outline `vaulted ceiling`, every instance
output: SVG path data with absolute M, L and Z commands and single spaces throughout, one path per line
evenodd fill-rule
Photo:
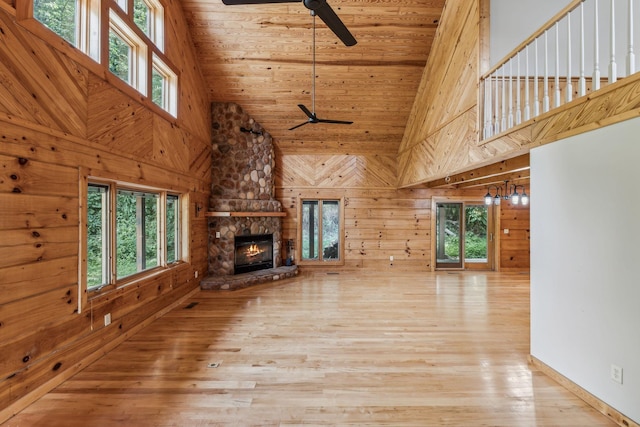
M 316 17 L 316 81 L 315 112 L 319 118 L 354 121 L 351 125 L 329 124 L 307 124 L 295 130 L 288 129 L 306 121 L 307 117 L 297 104 L 303 104 L 312 110 L 312 62 L 313 18 L 302 2 L 272 4 L 224 5 L 221 0 L 184 0 L 183 5 L 197 53 L 200 66 L 208 86 L 210 101 L 236 102 L 272 135 L 275 142 L 283 152 L 318 152 L 322 150 L 341 153 L 397 153 L 416 93 L 435 35 L 445 0 L 327 0 L 357 40 L 356 46 L 346 47 L 320 19 Z

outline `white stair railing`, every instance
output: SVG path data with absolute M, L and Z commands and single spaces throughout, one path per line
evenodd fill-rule
M 599 0 L 574 0 L 560 13 L 526 40 L 482 77 L 481 85 L 483 129 L 482 138 L 487 139 L 571 101 L 600 89 L 602 85 L 611 84 L 636 72 L 637 67 L 634 49 L 634 0 L 604 0 L 601 5 Z M 606 80 L 602 81 L 600 70 L 600 50 L 607 51 L 608 63 L 608 75 Z M 616 61 L 616 48 L 622 53 L 622 44 L 626 53 L 624 74 L 618 69 Z M 566 58 L 566 67 L 560 67 L 561 58 Z M 607 29 L 602 33 L 600 26 L 605 21 Z M 626 7 L 616 7 L 615 2 L 621 4 L 626 1 Z M 593 52 L 593 57 L 588 57 L 585 52 Z M 617 40 L 625 41 L 616 47 Z M 548 73 L 551 68 L 554 72 L 553 77 Z M 579 70 L 575 77 L 572 70 Z M 580 52 L 574 55 L 574 48 Z M 593 19 L 588 19 L 588 15 L 593 15 Z M 578 25 L 571 20 L 579 20 Z M 591 67 L 591 75 L 586 74 Z M 566 41 L 562 35 L 566 33 Z

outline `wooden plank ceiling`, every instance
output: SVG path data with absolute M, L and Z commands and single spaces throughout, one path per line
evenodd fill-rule
M 359 43 L 348 48 L 332 33 L 320 19 L 316 17 L 316 86 L 315 111 L 319 118 L 354 121 L 353 125 L 321 124 L 307 124 L 293 131 L 287 129 L 308 120 L 297 104 L 303 103 L 312 111 L 312 58 L 313 18 L 302 2 L 291 3 L 224 6 L 221 0 L 184 0 L 183 4 L 200 65 L 208 86 L 210 100 L 237 103 L 272 135 L 277 146 L 285 153 L 371 153 L 388 154 L 397 152 L 446 0 L 328 0 L 329 4 L 347 26 Z

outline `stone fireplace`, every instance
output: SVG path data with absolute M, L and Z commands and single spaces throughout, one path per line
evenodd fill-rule
M 209 234 L 208 244 L 209 277 L 224 281 L 237 272 L 234 267 L 236 255 L 235 240 L 250 239 L 254 236 L 272 235 L 272 270 L 281 267 L 282 233 L 281 217 L 283 216 L 281 203 L 274 197 L 274 174 L 275 160 L 273 143 L 270 134 L 257 123 L 236 104 L 230 103 L 212 103 L 212 177 L 211 196 L 207 213 Z M 201 287 L 206 288 L 206 278 Z

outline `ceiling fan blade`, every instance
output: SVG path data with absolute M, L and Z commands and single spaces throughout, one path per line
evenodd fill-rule
M 351 46 L 356 45 L 357 41 L 331 7 L 331 6 L 325 2 L 319 2 L 320 4 L 316 9 L 312 9 L 318 17 L 320 17 L 325 23 L 346 46 Z
M 310 119 L 315 121 L 317 119 L 314 113 L 311 112 L 307 107 L 302 104 L 298 104 L 298 106 L 309 118 Z
M 302 123 L 294 126 L 288 129 L 290 130 L 290 131 L 298 128 L 309 123 L 313 123 L 309 121 L 306 121 Z
M 329 119 L 317 119 L 317 122 L 324 123 L 343 124 L 353 124 L 353 122 L 351 121 L 332 120 Z
M 280 3 L 293 3 L 301 1 L 299 0 L 222 0 L 222 3 L 226 5 L 234 5 L 255 4 L 259 4 Z

